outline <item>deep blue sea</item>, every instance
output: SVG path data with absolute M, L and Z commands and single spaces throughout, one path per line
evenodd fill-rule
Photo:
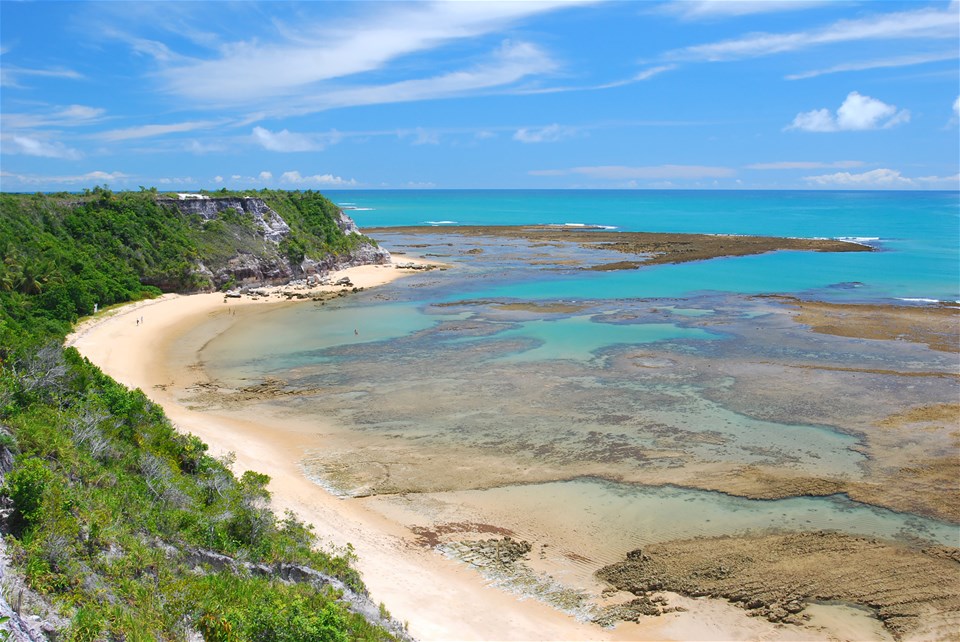
M 539 282 L 534 290 L 527 285 L 506 285 L 484 295 L 529 298 L 631 296 L 680 296 L 707 291 L 749 293 L 795 293 L 817 298 L 848 300 L 923 299 L 953 301 L 960 299 L 960 192 L 770 191 L 455 190 L 451 191 L 334 191 L 328 196 L 345 207 L 361 227 L 424 225 L 582 224 L 608 226 L 622 231 L 683 232 L 850 239 L 873 246 L 878 252 L 841 254 L 785 252 L 623 272 Z

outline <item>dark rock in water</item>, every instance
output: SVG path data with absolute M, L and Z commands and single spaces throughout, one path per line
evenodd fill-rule
M 844 282 L 832 284 L 825 286 L 829 289 L 850 290 L 859 288 L 864 286 L 864 283 L 855 281 L 853 282 Z

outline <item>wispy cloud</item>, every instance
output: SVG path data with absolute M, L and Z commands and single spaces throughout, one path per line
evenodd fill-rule
M 44 113 L 3 113 L 3 125 L 6 130 L 15 130 L 54 127 L 72 127 L 89 125 L 100 121 L 106 113 L 105 109 L 75 104 L 65 107 L 59 107 L 52 110 L 48 110 Z
M 28 76 L 50 78 L 59 78 L 75 80 L 80 80 L 85 77 L 81 74 L 73 70 L 63 68 L 41 69 L 34 69 L 5 64 L 0 69 L 0 86 L 5 87 L 20 87 L 19 78 L 23 76 Z
M 402 130 L 397 132 L 397 136 L 401 139 L 410 139 L 412 145 L 416 146 L 425 145 L 439 145 L 441 133 L 439 130 L 418 127 L 411 130 Z
M 223 121 L 192 121 L 168 124 L 152 124 L 105 131 L 97 134 L 97 138 L 109 141 L 118 141 L 153 137 L 176 133 L 180 133 L 216 127 L 223 124 Z
M 354 16 L 349 23 L 330 24 L 318 23 L 304 25 L 295 31 L 288 30 L 270 42 L 237 42 L 222 46 L 217 51 L 217 57 L 205 60 L 198 59 L 172 64 L 161 72 L 167 91 L 200 104 L 221 103 L 241 104 L 261 102 L 266 99 L 302 94 L 327 82 L 377 70 L 399 57 L 437 48 L 455 41 L 498 32 L 506 26 L 533 15 L 569 6 L 569 2 L 545 2 L 436 2 L 407 4 L 373 3 L 367 16 Z
M 960 187 L 960 174 L 949 176 L 928 176 L 912 178 L 904 176 L 899 170 L 883 168 L 856 174 L 846 172 L 804 177 L 804 181 L 814 185 L 828 187 L 856 188 L 858 187 L 874 189 L 879 188 L 897 188 L 920 187 L 928 188 L 947 187 L 955 189 Z
M 354 179 L 347 179 L 331 174 L 320 174 L 308 176 L 302 176 L 299 171 L 287 171 L 282 174 L 279 181 L 286 184 L 299 185 L 310 185 L 330 187 L 357 186 L 359 183 Z
M 910 120 L 909 111 L 905 109 L 897 111 L 897 107 L 854 91 L 849 94 L 834 116 L 827 108 L 798 113 L 793 122 L 785 128 L 811 132 L 828 132 L 882 129 L 890 128 Z
M 371 85 L 348 88 L 335 88 L 303 98 L 287 101 L 286 106 L 269 111 L 269 115 L 296 115 L 343 107 L 406 102 L 457 97 L 508 86 L 532 75 L 555 70 L 556 64 L 534 44 L 519 42 L 505 42 L 486 62 L 470 68 L 421 79 L 408 80 L 380 85 Z
M 278 152 L 301 152 L 320 151 L 330 144 L 334 144 L 342 138 L 340 134 L 335 131 L 323 134 L 310 134 L 290 132 L 286 129 L 274 133 L 260 126 L 253 128 L 252 135 L 255 141 L 265 149 Z
M 826 4 L 833 0 L 675 0 L 659 7 L 657 12 L 675 16 L 684 20 L 698 20 L 735 17 L 753 14 L 793 11 L 813 8 Z
M 671 60 L 700 61 L 726 61 L 757 57 L 799 50 L 822 45 L 868 40 L 938 39 L 955 41 L 957 37 L 958 8 L 956 4 L 952 4 L 943 10 L 925 8 L 919 10 L 887 13 L 851 20 L 840 20 L 824 28 L 788 33 L 756 33 L 738 38 L 677 49 L 667 53 L 664 57 Z
M 23 135 L 4 135 L 3 140 L 3 153 L 20 154 L 30 156 L 68 160 L 78 160 L 84 156 L 81 152 L 56 141 L 49 141 Z
M 537 143 L 556 142 L 571 138 L 577 135 L 578 131 L 577 128 L 555 124 L 537 128 L 521 128 L 516 131 L 513 136 L 514 140 L 524 143 Z
M 86 183 L 91 184 L 102 181 L 115 181 L 130 178 L 128 174 L 117 172 L 92 171 L 81 175 L 65 175 L 57 176 L 13 173 L 4 171 L 0 173 L 0 178 L 11 180 L 23 185 L 42 185 L 65 184 Z
M 191 176 L 187 176 L 185 177 L 162 177 L 154 179 L 155 182 L 161 185 L 195 185 L 199 183 L 197 179 Z
M 846 169 L 860 167 L 866 164 L 862 161 L 845 160 L 841 161 L 826 162 L 810 161 L 786 161 L 763 163 L 757 163 L 745 166 L 746 169 L 765 170 L 828 169 Z
M 788 75 L 784 78 L 790 80 L 806 79 L 828 74 L 875 69 L 911 66 L 960 58 L 960 52 L 954 51 L 934 54 L 925 54 L 911 55 L 867 61 L 845 63 L 833 66 L 825 69 L 815 70 Z
M 563 169 L 535 170 L 527 172 L 534 176 L 556 176 L 581 175 L 596 179 L 613 180 L 658 179 L 695 179 L 732 177 L 736 172 L 732 168 L 712 166 L 688 165 L 662 165 L 658 166 L 590 166 Z

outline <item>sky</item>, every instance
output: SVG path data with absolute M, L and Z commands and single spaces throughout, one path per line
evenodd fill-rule
M 0 190 L 11 192 L 76 191 L 104 184 L 115 190 L 144 187 L 183 192 L 205 189 L 560 189 L 960 189 L 960 4 L 956 1 L 791 1 L 339 2 L 0 2 Z

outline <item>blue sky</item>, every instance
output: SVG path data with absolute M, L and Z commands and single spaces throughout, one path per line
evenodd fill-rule
M 0 6 L 0 188 L 5 191 L 72 191 L 103 184 L 117 190 L 151 186 L 170 191 L 229 188 L 339 189 L 470 188 L 960 189 L 960 4 L 955 1 L 843 1 L 431 2 L 2 2 Z

